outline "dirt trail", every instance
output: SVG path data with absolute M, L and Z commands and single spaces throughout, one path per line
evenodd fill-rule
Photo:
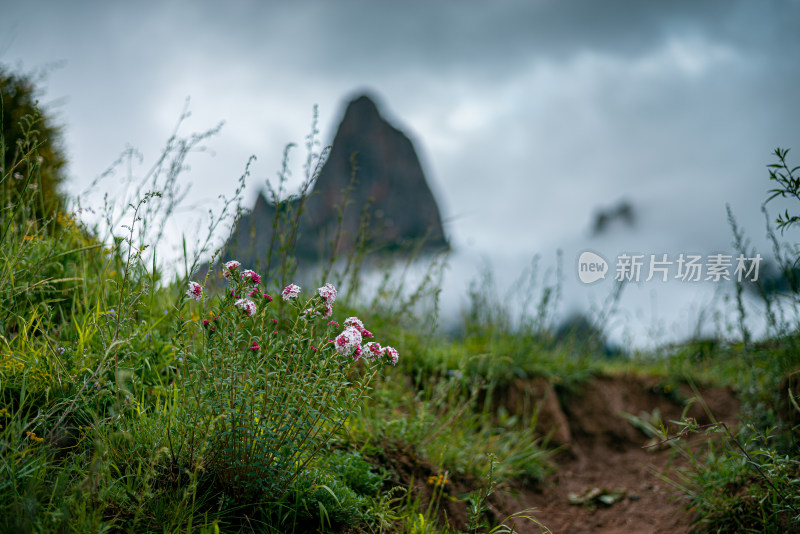
M 664 473 L 669 461 L 669 451 L 662 451 L 652 454 L 633 448 L 625 451 L 596 451 L 579 459 L 559 463 L 559 472 L 537 488 L 520 488 L 520 497 L 514 500 L 520 509 L 536 508 L 534 515 L 555 534 L 562 533 L 578 534 L 583 533 L 632 534 L 679 533 L 687 531 L 692 519 L 682 507 L 670 485 L 657 477 L 655 473 Z M 570 494 L 584 496 L 596 488 L 613 499 L 613 489 L 622 488 L 625 492 L 621 499 L 608 506 L 599 503 L 583 505 L 573 505 L 568 502 Z M 517 522 L 517 532 L 539 532 L 538 528 Z M 513 504 L 510 499 L 504 503 L 504 508 L 512 508 Z
M 688 532 L 692 519 L 672 485 L 656 476 L 686 462 L 666 449 L 642 449 L 649 439 L 618 413 L 625 412 L 637 415 L 659 411 L 664 422 L 680 419 L 687 399 L 695 396 L 688 388 L 673 392 L 656 379 L 631 376 L 597 377 L 584 386 L 579 394 L 570 397 L 564 404 L 550 402 L 543 407 L 543 412 L 560 410 L 560 413 L 543 413 L 544 419 L 559 427 L 554 434 L 564 443 L 565 449 L 557 458 L 559 469 L 553 476 L 534 486 L 518 486 L 516 496 L 499 497 L 494 504 L 499 519 L 515 511 L 532 507 L 538 510 L 533 514 L 555 534 L 605 533 L 610 534 L 647 534 Z M 700 389 L 704 404 L 691 405 L 688 414 L 701 423 L 709 422 L 709 412 L 718 421 L 735 422 L 739 404 L 731 391 L 724 389 Z M 512 385 L 508 394 L 509 408 L 526 409 L 527 402 L 518 402 L 530 393 L 546 399 L 547 383 L 539 383 Z M 517 522 L 517 532 L 539 532 L 539 528 L 528 522 Z M 591 497 L 593 490 L 614 503 L 606 506 Z M 583 505 L 570 504 L 570 493 L 590 503 Z M 625 495 L 612 493 L 615 488 L 623 489 Z

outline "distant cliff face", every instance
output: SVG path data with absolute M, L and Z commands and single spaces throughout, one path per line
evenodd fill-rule
M 438 207 L 428 185 L 414 147 L 406 135 L 391 125 L 382 117 L 373 101 L 368 96 L 360 96 L 349 103 L 332 145 L 328 159 L 304 206 L 296 238 L 295 255 L 300 260 L 327 259 L 332 251 L 330 245 L 336 236 L 339 223 L 339 209 L 344 201 L 344 190 L 350 186 L 353 170 L 350 157 L 354 155 L 356 167 L 355 180 L 341 224 L 341 233 L 337 247 L 338 254 L 350 252 L 355 246 L 364 207 L 369 203 L 370 220 L 365 240 L 369 249 L 387 251 L 410 249 L 424 239 L 424 249 L 448 249 Z M 226 259 L 235 257 L 252 265 L 265 265 L 277 208 L 260 194 L 251 213 L 241 218 L 226 247 Z M 287 213 L 296 213 L 300 202 L 295 201 L 280 208 Z

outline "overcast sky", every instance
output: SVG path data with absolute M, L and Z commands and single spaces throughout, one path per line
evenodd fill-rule
M 760 207 L 770 186 L 765 167 L 775 146 L 793 148 L 800 164 L 800 32 L 800 3 L 787 1 L 487 1 L 387 2 L 350 0 L 295 2 L 173 2 L 7 2 L 0 18 L 0 63 L 26 73 L 58 63 L 46 79 L 44 99 L 64 127 L 72 192 L 80 192 L 128 146 L 136 146 L 152 164 L 190 96 L 192 114 L 182 132 L 206 130 L 225 120 L 224 128 L 207 144 L 213 152 L 190 157 L 191 205 L 232 192 L 250 154 L 257 157 L 247 199 L 278 171 L 284 144 L 304 141 L 317 103 L 323 144 L 331 142 L 347 100 L 365 90 L 376 96 L 382 112 L 414 140 L 455 249 L 465 258 L 488 256 L 511 274 L 537 253 L 552 263 L 559 248 L 564 249 L 567 278 L 573 279 L 577 252 L 588 246 L 612 260 L 622 250 L 650 253 L 714 252 L 731 250 L 724 204 L 728 202 L 758 248 L 768 252 Z M 637 215 L 637 228 L 613 227 L 605 237 L 590 237 L 595 210 L 612 206 L 627 198 Z M 642 290 L 639 301 L 650 299 L 653 287 Z M 303 154 L 295 153 L 297 176 Z

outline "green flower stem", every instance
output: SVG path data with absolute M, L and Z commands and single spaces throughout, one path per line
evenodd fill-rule
M 367 390 L 366 384 L 368 384 L 377 373 L 377 369 L 374 369 L 367 380 L 363 382 L 364 386 L 360 387 L 357 395 L 351 402 L 347 410 L 347 416 L 342 418 L 336 423 L 334 428 L 328 433 L 328 437 L 335 435 L 347 419 L 355 406 L 362 398 L 365 394 Z M 284 488 L 287 487 L 316 455 L 322 447 L 318 447 L 310 453 L 306 459 L 298 468 L 289 480 L 285 484 Z

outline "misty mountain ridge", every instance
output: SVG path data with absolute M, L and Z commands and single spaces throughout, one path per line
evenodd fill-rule
M 296 219 L 298 210 L 302 210 L 294 237 L 294 255 L 299 261 L 314 262 L 352 253 L 361 245 L 371 252 L 404 252 L 419 247 L 427 251 L 440 251 L 449 249 L 437 203 L 429 187 L 413 144 L 404 133 L 387 122 L 381 115 L 374 101 L 368 95 L 362 95 L 349 102 L 332 144 L 327 160 L 306 198 L 296 198 L 274 204 L 261 192 L 252 210 L 240 218 L 224 248 L 224 259 L 236 259 L 247 265 L 266 267 L 271 245 L 273 258 L 277 257 L 281 244 L 279 238 L 273 239 L 273 229 L 277 228 L 277 236 L 291 239 L 293 223 Z

